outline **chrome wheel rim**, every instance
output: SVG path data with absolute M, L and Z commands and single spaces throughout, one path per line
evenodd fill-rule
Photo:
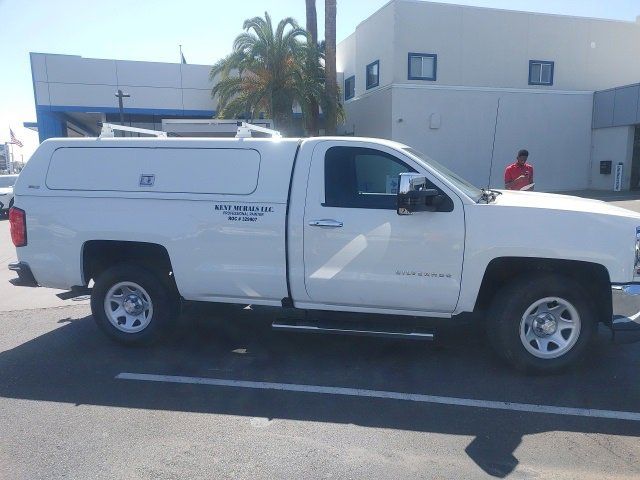
M 579 337 L 581 328 L 581 320 L 577 310 L 568 300 L 558 297 L 546 297 L 536 301 L 527 308 L 520 322 L 520 339 L 526 350 L 537 358 L 551 359 L 560 357 L 572 349 Z
M 152 318 L 153 312 L 153 305 L 150 297 L 144 288 L 133 282 L 126 281 L 117 283 L 110 288 L 105 297 L 104 306 L 105 312 L 108 319 L 113 326 L 119 330 L 126 333 L 136 333 L 141 331 L 148 326 Z

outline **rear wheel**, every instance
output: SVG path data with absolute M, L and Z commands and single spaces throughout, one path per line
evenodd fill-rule
M 556 274 L 546 274 L 520 278 L 501 289 L 495 296 L 490 309 L 487 324 L 487 334 L 491 343 L 498 354 L 520 370 L 535 373 L 550 373 L 562 370 L 580 360 L 587 351 L 597 329 L 597 318 L 591 300 L 579 283 L 572 278 Z
M 117 265 L 104 271 L 95 281 L 91 297 L 91 307 L 93 316 L 99 328 L 112 339 L 125 344 L 146 344 L 154 342 L 167 333 L 175 323 L 179 312 L 179 297 L 175 289 L 142 266 Z

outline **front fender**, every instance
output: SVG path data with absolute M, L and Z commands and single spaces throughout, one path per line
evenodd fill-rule
M 505 207 L 490 204 L 465 207 L 465 214 L 467 223 L 464 264 L 459 301 L 455 313 L 473 311 L 485 273 L 492 260 L 505 257 L 569 260 L 600 265 L 606 270 L 612 283 L 632 282 L 635 253 L 635 229 L 640 220 L 628 217 L 583 212 L 517 207 Z

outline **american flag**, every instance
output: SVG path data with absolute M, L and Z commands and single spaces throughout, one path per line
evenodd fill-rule
M 14 133 L 12 129 L 10 129 L 10 142 L 8 143 L 14 144 L 21 148 L 23 147 L 23 143 L 19 140 L 17 138 Z

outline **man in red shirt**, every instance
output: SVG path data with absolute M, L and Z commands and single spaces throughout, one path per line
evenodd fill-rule
M 518 152 L 516 162 L 507 166 L 504 173 L 505 181 L 505 188 L 511 190 L 520 190 L 524 187 L 534 183 L 533 176 L 533 166 L 527 163 L 526 164 L 529 154 L 528 150 L 523 149 Z

